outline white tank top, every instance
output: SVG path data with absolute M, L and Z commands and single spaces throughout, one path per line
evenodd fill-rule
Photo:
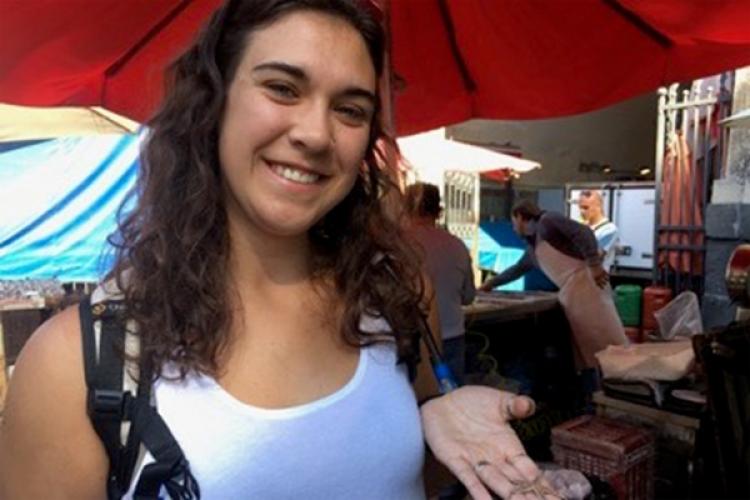
M 258 408 L 241 402 L 228 393 L 211 377 L 191 375 L 183 383 L 161 379 L 153 387 L 158 410 L 184 452 L 199 486 L 203 500 L 256 499 L 264 500 L 285 499 L 408 500 L 425 498 L 422 476 L 424 446 L 418 407 L 404 364 L 397 365 L 395 344 L 390 343 L 362 349 L 354 376 L 339 390 L 321 399 L 299 406 L 281 409 Z M 147 454 L 133 480 L 134 487 L 143 466 L 154 460 Z M 132 498 L 132 487 L 126 498 Z

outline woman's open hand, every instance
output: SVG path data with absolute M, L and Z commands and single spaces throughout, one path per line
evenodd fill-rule
M 529 458 L 516 434 L 509 424 L 510 419 L 528 417 L 535 412 L 534 402 L 530 398 L 482 386 L 464 386 L 441 397 L 429 401 L 421 407 L 421 416 L 426 441 L 433 453 L 467 488 L 475 500 L 491 500 L 490 490 L 508 500 L 535 499 L 560 499 L 559 495 L 542 479 L 541 473 L 534 462 Z

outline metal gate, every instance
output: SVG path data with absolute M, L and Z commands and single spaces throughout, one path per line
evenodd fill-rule
M 462 171 L 445 171 L 443 182 L 443 198 L 444 202 L 443 223 L 448 231 L 464 241 L 470 249 L 470 253 L 474 264 L 478 263 L 478 236 L 480 181 L 479 174 Z M 477 273 L 475 264 L 475 274 Z
M 723 134 L 718 131 L 717 120 L 729 114 L 729 97 L 709 87 L 705 92 L 685 90 L 678 95 L 678 84 L 659 89 L 655 170 L 655 199 L 654 252 L 653 282 L 671 288 L 675 294 L 685 290 L 691 290 L 701 296 L 704 290 L 705 242 L 705 215 L 712 181 L 720 175 L 719 169 L 722 162 Z

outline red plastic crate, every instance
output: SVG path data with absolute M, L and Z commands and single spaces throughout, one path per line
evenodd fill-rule
M 654 498 L 654 470 L 655 444 L 653 435 L 647 430 L 615 420 L 586 415 L 563 423 L 552 429 L 552 452 L 556 463 L 566 468 L 574 469 L 609 482 L 615 490 L 620 500 L 645 500 Z

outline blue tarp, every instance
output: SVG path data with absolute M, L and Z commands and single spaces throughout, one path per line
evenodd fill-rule
M 134 135 L 103 135 L 91 137 L 61 138 L 8 149 L 0 154 L 0 279 L 57 279 L 61 281 L 97 281 L 111 265 L 112 251 L 105 239 L 116 229 L 116 213 L 128 191 L 135 185 L 139 147 L 139 137 Z
M 478 268 L 488 270 L 499 273 L 511 266 L 519 260 L 523 254 L 527 245 L 514 231 L 510 222 L 482 222 L 479 227 L 478 258 Z M 500 290 L 556 290 L 555 286 L 540 269 L 534 269 L 515 281 L 496 288 Z
M 61 281 L 98 281 L 110 267 L 113 255 L 106 238 L 116 230 L 117 211 L 128 192 L 136 182 L 140 137 L 133 135 L 102 135 L 91 137 L 65 138 L 47 141 L 0 146 L 0 280 L 35 279 L 57 279 Z M 480 224 L 478 264 L 480 268 L 500 272 L 517 261 L 525 250 L 525 243 L 514 233 L 509 222 Z M 535 270 L 520 279 L 498 288 L 505 290 L 555 289 L 540 271 Z

